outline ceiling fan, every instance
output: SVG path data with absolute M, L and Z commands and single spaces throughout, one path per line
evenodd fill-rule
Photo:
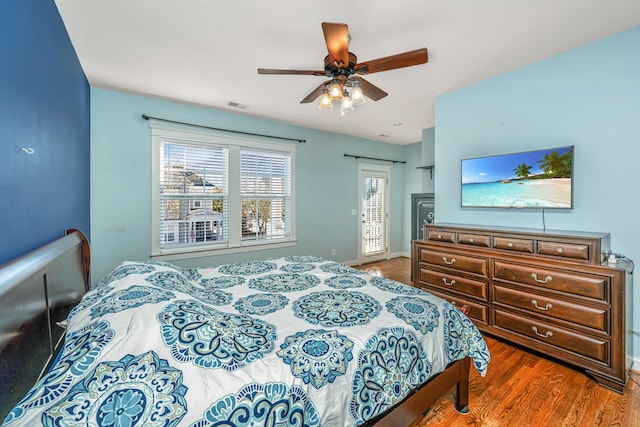
M 295 70 L 258 68 L 258 74 L 290 75 L 308 75 L 329 77 L 329 79 L 321 84 L 304 98 L 300 103 L 309 103 L 320 97 L 319 109 L 331 109 L 333 102 L 340 101 L 342 114 L 353 110 L 353 106 L 364 102 L 363 95 L 375 101 L 380 100 L 389 94 L 359 76 L 422 64 L 428 62 L 428 53 L 426 48 L 419 49 L 360 63 L 358 63 L 356 55 L 349 51 L 349 36 L 347 24 L 323 22 L 322 27 L 328 52 L 324 60 L 324 70 Z M 351 94 L 347 93 L 346 87 L 351 88 Z

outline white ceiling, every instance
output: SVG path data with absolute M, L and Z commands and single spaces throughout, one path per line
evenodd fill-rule
M 304 126 L 400 144 L 420 142 L 422 129 L 434 126 L 434 98 L 439 95 L 640 25 L 640 0 L 271 0 L 55 0 L 83 68 L 91 86 L 179 101 Z M 288 75 L 257 75 L 257 68 L 322 70 L 326 50 L 321 25 L 323 21 L 348 23 L 351 38 L 350 49 L 361 62 L 424 47 L 429 50 L 429 63 L 412 67 L 371 74 L 366 79 L 390 94 L 378 102 L 370 100 L 342 118 L 337 110 L 320 111 L 316 103 L 300 104 L 300 100 L 324 81 L 324 77 Z M 229 107 L 229 101 L 247 105 L 247 110 Z

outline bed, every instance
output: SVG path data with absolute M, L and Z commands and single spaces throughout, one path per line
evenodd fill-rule
M 456 307 L 424 291 L 315 256 L 295 256 L 199 268 L 182 268 L 165 262 L 125 261 L 87 293 L 88 245 L 76 231 L 53 243 L 66 255 L 51 263 L 57 270 L 78 272 L 73 280 L 44 280 L 45 329 L 66 328 L 63 342 L 54 362 L 46 363 L 36 383 L 23 395 L 14 396 L 10 408 L 3 408 L 6 426 L 140 425 L 185 426 L 297 426 L 408 425 L 444 394 L 456 388 L 455 408 L 462 413 L 468 411 L 468 377 L 471 363 L 484 376 L 490 358 L 486 343 L 471 321 Z M 25 298 L 33 305 L 33 297 L 17 291 L 27 283 L 42 282 L 41 271 L 33 271 L 21 280 L 7 279 L 6 270 L 16 269 L 12 263 L 0 269 L 0 307 L 5 314 Z M 15 336 L 32 334 L 13 324 L 3 325 L 0 357 L 14 346 Z M 55 306 L 64 306 L 68 318 L 62 319 Z M 3 358 L 2 370 L 14 370 Z M 57 352 L 49 344 L 48 360 Z M 68 291 L 72 281 L 76 290 Z

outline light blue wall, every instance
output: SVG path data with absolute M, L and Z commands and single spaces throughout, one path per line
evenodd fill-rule
M 460 159 L 516 151 L 567 145 L 575 145 L 574 172 L 574 210 L 546 210 L 546 228 L 610 232 L 612 249 L 640 263 L 640 195 L 638 178 L 640 155 L 640 27 L 633 29 L 437 98 L 436 103 L 435 187 L 436 197 L 436 218 L 441 222 L 518 226 L 542 228 L 542 216 L 539 210 L 460 209 Z M 640 307 L 640 280 L 636 278 L 636 290 L 633 296 L 635 308 Z M 635 338 L 633 354 L 640 357 L 640 340 Z M 634 330 L 640 330 L 640 313 L 635 313 Z
M 344 157 L 344 153 L 404 161 L 406 148 L 402 146 L 298 127 L 221 111 L 129 94 L 91 88 L 91 162 L 92 274 L 94 283 L 124 260 L 148 259 L 151 251 L 151 141 L 149 123 L 141 118 L 142 114 L 215 127 L 308 140 L 303 144 L 297 144 L 296 163 L 296 205 L 298 242 L 297 247 L 179 261 L 175 263 L 183 266 L 210 265 L 291 254 L 308 254 L 349 262 L 357 259 L 357 237 L 358 217 L 351 215 L 351 211 L 358 208 L 358 160 Z M 413 166 L 395 164 L 391 165 L 390 252 L 409 254 L 409 244 L 405 235 L 405 206 L 407 202 L 405 190 L 406 171 Z M 331 249 L 336 249 L 336 257 L 331 257 Z
M 404 146 L 405 157 L 406 161 L 404 194 L 402 203 L 405 207 L 403 229 L 403 255 L 407 256 L 411 256 L 411 248 L 412 226 L 411 217 L 412 213 L 411 204 L 411 195 L 415 193 L 433 193 L 434 189 L 433 185 L 434 181 L 430 172 L 421 166 L 434 165 L 434 149 L 435 135 L 434 128 L 423 129 L 422 136 L 422 140 L 416 143 Z
M 432 128 L 424 129 L 422 133 L 422 140 L 421 144 L 422 150 L 421 159 L 421 166 L 430 166 L 435 164 L 435 129 L 433 126 Z M 435 174 L 425 168 L 422 173 L 422 192 L 427 193 L 434 193 Z
M 402 236 L 403 242 L 403 253 L 407 256 L 411 256 L 411 249 L 412 227 L 411 217 L 412 213 L 411 206 L 411 194 L 423 192 L 422 188 L 424 176 L 424 170 L 417 168 L 423 164 L 422 159 L 422 142 L 416 143 L 404 146 L 406 163 L 405 172 L 405 185 L 403 191 L 403 202 L 405 209 L 403 218 L 403 232 Z
M 0 264 L 10 260 L 64 235 L 66 228 L 77 228 L 89 234 L 89 86 L 57 9 L 53 0 L 1 0 L 0 5 L 0 227 L 3 235 L 0 239 Z M 31 155 L 21 149 L 34 150 Z

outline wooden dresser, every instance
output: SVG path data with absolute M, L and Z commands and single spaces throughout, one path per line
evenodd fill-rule
M 629 367 L 626 360 L 625 299 L 625 270 L 602 264 L 604 251 L 609 250 L 609 234 L 589 233 L 442 224 L 424 225 L 424 239 L 413 242 L 413 284 L 458 305 L 466 304 L 469 308 L 469 315 L 481 331 L 584 369 L 601 385 L 622 393 L 627 383 Z

